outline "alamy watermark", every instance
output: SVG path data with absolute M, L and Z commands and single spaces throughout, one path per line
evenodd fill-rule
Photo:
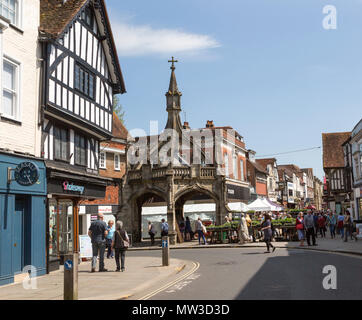
M 23 267 L 23 273 L 27 275 L 26 276 L 23 281 L 22 283 L 25 290 L 34 290 L 38 288 L 37 285 L 37 278 L 36 280 L 37 275 L 37 271 L 36 267 L 30 265 Z
M 337 270 L 335 266 L 331 265 L 328 265 L 323 268 L 323 274 L 328 274 L 323 278 L 323 282 L 322 282 L 324 290 L 336 290 L 337 288 Z
M 327 30 L 333 30 L 337 29 L 337 10 L 335 6 L 333 5 L 327 5 L 323 7 L 323 14 L 326 15 L 323 20 L 322 24 L 324 29 Z

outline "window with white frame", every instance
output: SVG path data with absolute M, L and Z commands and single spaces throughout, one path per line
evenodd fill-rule
M 119 171 L 120 169 L 120 156 L 119 154 L 115 154 L 114 157 L 114 166 L 115 170 Z
M 21 0 L 0 0 L 0 15 L 9 20 L 11 24 L 18 26 L 20 26 L 20 10 Z
M 241 158 L 240 163 L 240 172 L 241 174 L 240 179 L 241 181 L 245 181 L 244 170 L 244 162 Z
M 101 152 L 100 155 L 99 167 L 102 169 L 106 169 L 106 154 L 105 152 Z
M 234 155 L 233 162 L 233 173 L 234 179 L 238 179 L 238 175 L 237 162 L 237 157 L 238 156 Z
M 228 162 L 229 158 L 228 153 L 225 153 L 224 156 L 224 160 L 225 176 L 228 177 L 229 175 L 229 160 Z
M 3 117 L 5 117 L 16 120 L 20 120 L 19 99 L 19 85 L 20 69 L 20 65 L 4 57 L 3 62 L 2 86 L 3 90 L 2 104 L 2 108 L 1 112 Z

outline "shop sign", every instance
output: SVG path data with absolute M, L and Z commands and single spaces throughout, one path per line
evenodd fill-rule
M 78 193 L 83 194 L 84 192 L 84 188 L 85 190 L 84 186 L 80 186 L 72 184 L 67 181 L 63 182 L 63 187 L 64 191 L 80 192 Z
M 112 206 L 99 206 L 98 208 L 98 212 L 104 214 L 111 214 L 112 212 Z

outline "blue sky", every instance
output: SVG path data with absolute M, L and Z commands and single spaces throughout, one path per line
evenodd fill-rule
M 167 61 L 172 55 L 178 59 L 176 74 L 179 87 L 183 94 L 182 107 L 192 128 L 204 127 L 207 120 L 213 120 L 216 126 L 231 125 L 244 137 L 247 147 L 256 151 L 258 155 L 267 155 L 321 146 L 321 132 L 350 131 L 360 119 L 362 114 L 362 0 L 222 0 L 147 1 L 143 0 L 107 0 L 107 4 L 127 91 L 120 99 L 126 113 L 125 122 L 128 129 L 141 128 L 149 132 L 149 120 L 159 120 L 161 131 L 166 123 L 165 94 L 168 87 L 170 71 Z M 293 163 L 301 167 L 312 167 L 319 178 L 323 177 L 322 158 L 322 149 L 276 156 L 279 164 Z M 334 5 L 337 10 L 337 30 L 325 30 L 321 24 L 326 15 L 322 12 L 325 5 Z

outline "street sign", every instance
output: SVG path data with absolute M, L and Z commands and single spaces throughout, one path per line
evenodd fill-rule
M 162 240 L 162 248 L 167 248 L 168 246 L 168 241 L 166 240 Z
M 71 270 L 73 267 L 73 261 L 71 260 L 67 260 L 66 262 L 65 260 L 64 266 L 66 270 Z

